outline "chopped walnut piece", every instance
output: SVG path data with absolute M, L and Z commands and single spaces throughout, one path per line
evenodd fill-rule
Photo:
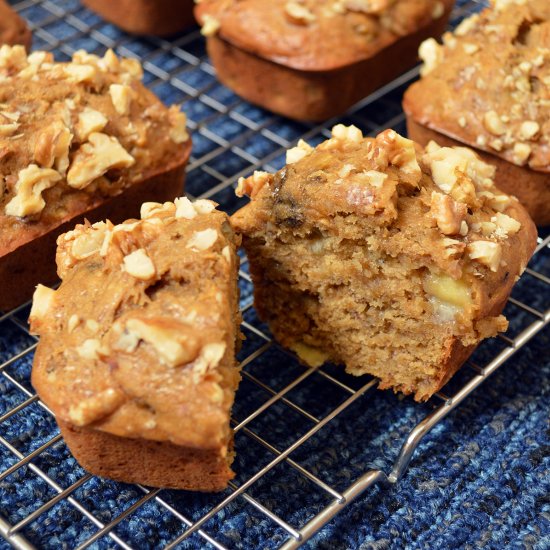
M 538 134 L 540 130 L 540 125 L 535 121 L 525 121 L 521 124 L 520 131 L 520 137 L 525 140 L 530 140 L 534 138 Z
M 79 426 L 85 426 L 112 413 L 123 404 L 126 398 L 123 392 L 116 390 L 112 388 L 108 388 L 88 398 L 84 398 L 75 405 L 71 405 L 68 411 L 68 416 L 72 424 Z
M 208 249 L 214 245 L 218 238 L 218 234 L 215 229 L 207 228 L 207 229 L 200 231 L 195 232 L 191 237 L 185 247 L 195 249 L 199 251 L 203 251 Z
M 311 153 L 314 149 L 306 142 L 302 139 L 300 139 L 295 147 L 287 150 L 286 155 L 286 164 L 293 164 L 297 162 Z
M 419 50 L 419 56 L 423 62 L 420 72 L 422 76 L 426 76 L 436 68 L 441 62 L 443 58 L 443 52 L 441 47 L 434 38 L 430 38 L 421 43 Z
M 215 210 L 217 204 L 213 201 L 205 199 L 199 199 L 192 203 L 193 206 L 196 212 L 201 215 L 210 213 Z
M 212 36 L 216 34 L 220 27 L 220 21 L 216 18 L 206 13 L 203 17 L 203 24 L 201 30 L 201 34 L 207 37 Z
M 363 139 L 363 135 L 360 129 L 353 125 L 347 126 L 342 124 L 338 124 L 331 129 L 332 137 L 336 139 L 336 140 L 353 143 L 360 143 Z
M 81 358 L 89 360 L 94 360 L 99 358 L 99 355 L 102 350 L 101 342 L 97 339 L 93 338 L 91 339 L 86 339 L 80 346 L 76 348 L 77 353 Z
M 125 84 L 120 84 L 112 83 L 109 88 L 109 93 L 114 107 L 117 113 L 124 116 L 129 114 L 132 99 L 133 91 L 131 87 Z
M 100 251 L 104 241 L 106 233 L 109 231 L 108 226 L 105 222 L 98 222 L 92 226 L 92 230 L 84 232 L 74 237 L 71 247 L 71 254 L 75 260 L 79 260 L 84 259 Z
M 532 150 L 531 146 L 525 143 L 518 142 L 514 144 L 513 151 L 513 160 L 515 164 L 521 165 L 525 164 L 531 154 Z
M 461 233 L 462 224 L 467 213 L 467 205 L 456 202 L 448 195 L 435 192 L 432 192 L 431 199 L 431 207 L 430 214 L 436 221 L 437 225 L 443 234 L 448 235 L 454 235 Z
M 63 122 L 58 122 L 40 133 L 34 149 L 34 160 L 40 165 L 45 168 L 50 168 L 55 167 L 58 172 L 63 175 L 65 174 L 69 165 L 69 151 L 73 136 L 71 132 Z
M 155 265 L 144 249 L 139 249 L 124 257 L 123 262 L 123 268 L 127 273 L 136 278 L 142 280 L 148 280 L 155 276 L 156 272 Z
M 289 19 L 293 23 L 304 25 L 310 24 L 316 21 L 316 17 L 310 9 L 296 1 L 289 1 L 284 5 L 285 14 Z
M 500 231 L 498 234 L 500 236 L 507 237 L 508 235 L 517 233 L 521 227 L 521 223 L 515 219 L 507 215 L 500 212 L 498 212 L 495 216 L 491 218 L 491 222 L 496 224 Z
M 142 340 L 154 348 L 159 357 L 163 362 L 172 367 L 189 363 L 199 356 L 199 343 L 195 338 L 188 334 L 182 335 L 181 327 L 163 319 L 145 319 L 129 319 L 126 323 L 126 330 L 129 334 Z
M 31 333 L 35 334 L 39 332 L 43 321 L 45 321 L 49 315 L 55 299 L 55 291 L 43 285 L 38 284 L 34 293 L 32 305 L 29 317 L 29 321 L 31 329 Z
M 487 131 L 494 135 L 499 136 L 506 132 L 506 127 L 501 118 L 494 110 L 486 112 L 483 118 L 483 124 Z
M 384 145 L 388 147 L 388 159 L 391 164 L 398 167 L 403 173 L 411 176 L 406 182 L 416 186 L 420 180 L 421 176 L 421 170 L 417 159 L 415 145 L 413 141 L 403 137 L 393 130 L 384 130 L 377 138 Z
M 57 171 L 49 168 L 41 168 L 35 164 L 31 164 L 26 168 L 20 171 L 18 175 L 18 179 L 15 186 L 16 195 L 6 204 L 5 213 L 10 216 L 14 216 L 23 217 L 40 213 L 45 208 L 45 202 L 41 195 L 43 191 L 54 186 L 56 182 L 60 181 L 63 177 Z
M 89 142 L 82 145 L 75 154 L 74 158 L 67 175 L 67 181 L 68 185 L 74 188 L 80 189 L 84 188 L 97 178 L 101 176 L 111 169 L 117 168 L 126 168 L 131 166 L 135 163 L 135 159 L 126 151 L 115 137 L 111 137 L 101 133 L 92 133 L 89 137 Z
M 238 197 L 248 195 L 252 198 L 262 189 L 265 184 L 270 182 L 273 177 L 272 175 L 266 172 L 259 171 L 255 171 L 253 175 L 247 178 L 240 177 L 235 192 Z
M 199 356 L 195 361 L 193 365 L 193 370 L 196 375 L 201 376 L 207 373 L 209 369 L 217 366 L 225 354 L 226 345 L 223 341 L 218 343 L 210 343 L 205 345 L 202 349 Z
M 192 219 L 197 216 L 197 212 L 193 206 L 190 200 L 186 197 L 182 197 L 180 198 L 176 198 L 174 202 L 176 206 L 175 218 L 178 219 L 183 218 L 188 219 Z
M 177 106 L 170 107 L 168 115 L 170 124 L 169 137 L 174 143 L 179 144 L 188 141 L 189 135 L 186 128 L 187 122 L 187 118 L 185 113 L 181 112 Z
M 496 272 L 500 264 L 502 253 L 502 246 L 497 242 L 479 240 L 481 241 L 475 241 L 467 245 L 467 249 L 469 257 L 490 268 L 491 271 Z
M 74 83 L 89 82 L 94 82 L 97 77 L 97 69 L 94 65 L 86 64 L 69 63 L 63 67 L 64 72 L 66 76 L 69 81 Z
M 99 132 L 107 125 L 108 121 L 106 117 L 100 112 L 86 106 L 78 116 L 78 121 L 75 128 L 78 138 L 82 142 L 88 139 L 90 133 Z

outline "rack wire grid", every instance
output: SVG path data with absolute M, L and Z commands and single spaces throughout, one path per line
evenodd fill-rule
M 505 308 L 511 327 L 506 334 L 482 344 L 459 374 L 425 405 L 375 390 L 377 381 L 368 377 L 352 378 L 333 365 L 307 369 L 271 339 L 265 326 L 257 319 L 252 302 L 252 286 L 244 257 L 240 274 L 241 302 L 244 318 L 242 329 L 247 338 L 239 357 L 243 377 L 233 412 L 237 456 L 234 466 L 237 476 L 224 493 L 209 495 L 125 485 L 91 476 L 81 469 L 67 450 L 51 414 L 30 386 L 30 372 L 36 340 L 27 330 L 28 304 L 0 315 L 0 462 L 8 465 L 0 474 L 0 534 L 16 548 L 144 548 L 241 548 L 268 547 L 297 548 L 367 489 L 399 482 L 422 438 L 485 380 L 550 322 L 550 237 L 540 237 L 536 253 Z M 231 214 L 244 203 L 233 194 L 237 179 L 257 169 L 273 171 L 284 165 L 284 152 L 301 137 L 314 144 L 328 137 L 333 122 L 353 123 L 372 135 L 388 127 L 404 132 L 404 117 L 399 103 L 404 90 L 419 73 L 415 68 L 354 106 L 345 116 L 317 125 L 291 122 L 244 102 L 217 81 L 197 27 L 171 40 L 130 37 L 83 7 L 77 0 L 53 1 L 28 0 L 10 2 L 29 23 L 34 33 L 34 49 L 52 50 L 60 61 L 81 48 L 100 54 L 109 47 L 121 55 L 140 58 L 144 66 L 146 84 L 166 103 L 183 103 L 195 144 L 188 169 L 186 192 L 192 198 L 212 198 Z M 462 17 L 483 7 L 480 2 L 458 1 L 450 23 L 453 27 Z M 389 441 L 402 441 L 401 451 L 391 452 Z

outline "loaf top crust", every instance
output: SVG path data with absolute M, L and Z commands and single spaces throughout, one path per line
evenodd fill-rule
M 244 50 L 283 65 L 296 69 L 315 71 L 324 71 L 339 68 L 371 57 L 404 36 L 411 34 L 443 16 L 454 4 L 454 0 L 307 0 L 299 1 L 277 0 L 200 0 L 195 9 L 196 18 L 202 26 L 202 33 L 208 36 L 216 34 L 223 39 Z
M 259 172 L 238 182 L 237 193 L 251 195 L 251 202 L 232 216 L 232 222 L 237 232 L 250 236 L 283 225 L 313 242 L 312 227 L 326 235 L 363 243 L 369 234 L 369 245 L 394 257 L 403 257 L 406 264 L 427 265 L 436 278 L 450 278 L 459 281 L 470 301 L 468 317 L 479 319 L 492 314 L 503 301 L 511 287 L 525 268 L 536 244 L 536 228 L 525 210 L 516 199 L 501 192 L 493 180 L 496 168 L 485 163 L 470 149 L 441 147 L 432 141 L 424 150 L 390 129 L 374 138 L 364 138 L 358 128 L 339 125 L 333 128 L 331 138 L 314 148 L 302 141 L 287 153 L 287 165 L 275 174 Z M 436 290 L 436 298 L 446 301 L 448 297 Z M 494 327 L 486 327 L 488 335 L 496 334 Z
M 442 47 L 431 38 L 420 46 L 420 54 L 424 61 L 421 80 L 410 87 L 404 97 L 404 110 L 417 122 L 464 143 L 493 154 L 517 165 L 527 166 L 536 171 L 550 172 L 550 2 L 546 0 L 496 0 L 491 7 L 464 20 L 453 33 L 444 35 Z
M 214 202 L 203 200 L 192 203 L 184 197 L 172 203 L 144 203 L 141 218 L 115 226 L 108 222 L 81 225 L 58 238 L 57 266 L 63 284 L 55 291 L 41 285 L 37 287 L 30 316 L 31 330 L 41 336 L 34 361 L 32 381 L 40 396 L 59 418 L 75 426 L 85 426 L 125 437 L 164 441 L 195 448 L 226 450 L 230 436 L 229 415 L 239 377 L 234 358 L 239 319 L 238 311 L 236 242 L 226 214 L 216 210 Z
M 190 152 L 190 140 L 185 127 L 187 117 L 175 106 L 167 108 L 141 84 L 142 69 L 138 61 L 131 59 L 120 59 L 109 49 L 102 58 L 79 50 L 74 54 L 71 62 L 55 63 L 51 53 L 37 51 L 27 56 L 23 47 L 3 45 L 0 49 L 0 256 L 43 234 L 67 220 L 100 204 L 108 198 L 120 194 L 127 188 L 157 174 L 164 173 L 185 162 Z
M 11 45 L 20 44 L 28 48 L 30 47 L 32 37 L 31 33 L 23 19 L 15 12 L 12 9 L 4 0 L 0 0 L 0 45 L 5 44 Z

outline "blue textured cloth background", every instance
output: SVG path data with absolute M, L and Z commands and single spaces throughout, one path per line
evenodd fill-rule
M 394 486 L 374 486 L 346 508 L 307 544 L 308 548 L 337 549 L 436 548 L 550 548 L 550 429 L 549 422 L 550 328 L 546 328 L 509 360 L 422 441 L 404 477 Z M 145 81 L 166 103 L 182 102 L 191 122 L 194 144 L 186 191 L 196 197 L 216 188 L 212 197 L 231 213 L 243 203 L 222 181 L 250 168 L 255 158 L 267 169 L 279 168 L 284 160 L 279 148 L 315 127 L 291 122 L 244 103 L 218 83 L 204 56 L 204 41 L 195 30 L 172 41 L 131 38 L 80 5 L 78 1 L 11 1 L 34 28 L 34 49 L 50 48 L 61 61 L 78 47 L 99 53 L 112 44 L 120 54 L 145 57 Z M 407 434 L 434 406 L 372 389 L 291 454 L 291 458 L 340 492 L 371 468 L 389 471 Z M 248 494 L 297 529 L 331 502 L 331 497 L 283 462 L 250 487 Z M 242 498 L 237 498 L 202 527 L 206 533 L 228 548 L 276 548 L 287 540 L 288 534 Z M 94 524 L 64 498 L 20 531 L 36 547 L 49 549 L 74 548 L 98 531 Z M 186 530 L 183 522 L 152 499 L 119 523 L 113 532 L 132 548 L 161 548 Z M 26 465 L 0 481 L 0 516 L 14 526 L 58 493 Z M 92 477 L 70 495 L 104 524 L 110 522 L 145 495 L 139 488 Z M 0 437 L 25 456 L 59 434 L 52 417 L 34 402 L 0 423 Z M 279 400 L 246 426 L 281 452 L 312 427 L 313 423 Z M 286 398 L 321 420 L 350 395 L 315 372 L 287 394 Z M 304 368 L 275 344 L 245 366 L 246 372 L 277 392 L 304 373 Z M 406 83 L 342 120 L 370 131 L 388 123 L 403 132 L 400 99 Z M 32 462 L 64 490 L 85 475 L 61 440 L 40 453 Z M 31 353 L 3 369 L 8 377 L 0 375 L 0 418 L 27 398 L 19 386 L 30 390 Z M 236 436 L 235 484 L 240 485 L 275 457 L 241 429 Z M 35 342 L 24 329 L 28 308 L 0 321 L 0 365 Z M 205 495 L 163 490 L 158 496 L 193 522 L 231 493 Z M 550 307 L 550 285 L 526 274 L 512 295 L 542 313 Z M 245 377 L 237 395 L 233 418 L 243 420 L 272 396 Z M 512 322 L 507 336 L 513 338 L 537 319 L 510 303 L 504 311 Z M 502 339 L 485 342 L 475 353 L 474 362 L 483 367 L 506 346 Z M 251 284 L 240 280 L 245 322 L 266 332 L 251 306 Z M 266 341 L 254 331 L 244 329 L 247 338 L 239 357 L 243 360 L 262 348 Z M 544 276 L 550 277 L 550 250 L 546 246 L 529 265 Z M 345 375 L 341 369 L 328 365 L 323 370 L 356 389 L 366 381 Z M 19 460 L 0 439 L 0 474 Z M 464 368 L 444 390 L 449 396 L 474 374 Z M 208 548 L 204 539 L 194 533 L 180 548 Z M 106 535 L 90 546 L 98 550 L 118 546 Z M 324 138 L 321 130 L 309 136 L 313 144 Z M 460 16 L 472 2 L 459 1 Z M 0 539 L 0 548 L 9 546 Z

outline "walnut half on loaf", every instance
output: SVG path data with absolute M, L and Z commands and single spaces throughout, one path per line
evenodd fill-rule
M 380 378 L 380 387 L 413 394 L 417 400 L 425 400 L 446 383 L 481 340 L 507 328 L 506 320 L 500 314 L 514 283 L 524 269 L 536 245 L 536 228 L 518 200 L 502 193 L 493 182 L 494 168 L 482 162 L 470 149 L 442 147 L 433 142 L 424 150 L 390 129 L 373 138 L 364 138 L 358 128 L 339 125 L 332 130 L 332 138 L 313 148 L 302 141 L 287 153 L 287 165 L 275 174 L 259 173 L 239 182 L 238 193 L 250 195 L 252 201 L 231 217 L 235 230 L 242 235 L 255 288 L 255 304 L 261 318 L 267 322 L 277 340 L 312 365 L 325 359 L 344 364 L 348 372 L 357 375 L 368 373 Z

